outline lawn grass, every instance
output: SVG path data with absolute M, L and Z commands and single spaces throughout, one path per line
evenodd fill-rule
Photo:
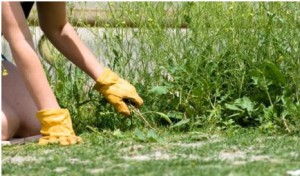
M 7 146 L 2 147 L 2 175 L 256 175 L 286 175 L 287 171 L 300 169 L 299 141 L 300 117 L 300 66 L 299 13 L 300 3 L 294 2 L 160 2 L 125 2 L 123 3 L 110 3 L 110 15 L 118 26 L 111 28 L 108 23 L 101 34 L 98 28 L 86 28 L 91 34 L 94 53 L 99 54 L 109 67 L 136 87 L 145 103 L 140 112 L 155 129 L 146 129 L 143 121 L 139 118 L 139 114 L 133 114 L 134 124 L 129 120 L 123 120 L 106 101 L 103 97 L 93 90 L 93 81 L 75 66 L 67 62 L 63 56 L 56 52 L 50 52 L 55 61 L 45 64 L 47 75 L 61 107 L 70 110 L 75 131 L 83 137 L 85 143 L 67 147 L 53 145 L 41 147 L 34 144 Z M 128 28 L 125 23 L 129 19 L 139 28 Z M 172 30 L 164 23 L 170 19 L 174 24 Z M 174 12 L 175 16 L 167 16 L 167 10 Z M 183 22 L 187 28 L 181 29 Z
M 156 131 L 160 141 L 140 141 L 137 137 L 134 131 L 120 132 L 105 131 L 100 133 L 98 132 L 89 132 L 81 134 L 84 139 L 84 144 L 77 145 L 66 147 L 61 147 L 56 145 L 44 146 L 42 147 L 32 143 L 24 145 L 6 146 L 2 147 L 2 175 L 38 175 L 254 175 L 285 175 L 287 171 L 300 169 L 300 137 L 288 135 L 273 135 L 261 133 L 253 129 L 237 129 L 230 132 L 220 132 L 198 131 L 182 133 L 167 131 L 164 128 Z

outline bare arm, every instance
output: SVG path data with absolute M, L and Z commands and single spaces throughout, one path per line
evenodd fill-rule
M 21 6 L 19 2 L 2 2 L 2 31 L 4 36 L 7 40 L 9 44 L 15 61 L 17 66 L 20 71 L 26 86 L 28 89 L 36 105 L 39 110 L 46 109 L 55 109 L 59 108 L 57 101 L 52 91 L 48 82 L 41 63 L 35 51 L 34 50 L 33 43 L 29 29 L 24 15 Z
M 137 93 L 135 88 L 128 82 L 122 79 L 116 74 L 107 68 L 103 68 L 103 66 L 99 63 L 95 57 L 91 52 L 83 43 L 78 36 L 71 25 L 67 22 L 66 15 L 66 4 L 63 2 L 38 2 L 37 5 L 38 9 L 39 19 L 40 25 L 45 34 L 55 47 L 61 52 L 70 60 L 74 63 L 89 75 L 96 81 L 97 89 L 100 93 L 104 95 L 109 102 L 114 106 L 117 111 L 126 116 L 130 116 L 130 111 L 127 105 L 125 100 L 128 100 L 133 103 L 136 107 L 140 107 L 143 103 L 143 101 Z
M 37 2 L 38 13 L 40 26 L 43 31 L 47 37 L 55 47 L 71 61 L 80 68 L 84 71 L 96 81 L 103 69 L 103 66 L 100 64 L 92 53 L 85 45 L 80 39 L 77 34 L 73 28 L 68 22 L 66 16 L 66 6 L 65 2 Z

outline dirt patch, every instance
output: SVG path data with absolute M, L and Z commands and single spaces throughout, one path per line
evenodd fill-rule
M 215 135 L 216 136 L 206 137 L 202 137 L 204 136 L 197 137 L 201 141 L 191 142 L 183 142 L 169 143 L 168 145 L 181 147 L 184 148 L 199 148 L 206 144 L 213 143 L 221 141 L 221 138 L 219 136 Z M 205 138 L 205 140 L 202 140 L 202 138 Z
M 69 168 L 65 167 L 58 167 L 54 169 L 54 172 L 61 173 L 67 170 Z
M 232 162 L 233 165 L 241 165 L 245 164 L 249 162 L 264 161 L 274 163 L 282 163 L 283 161 L 282 159 L 272 158 L 271 156 L 265 155 L 256 155 L 249 153 L 247 153 L 243 151 L 231 149 L 231 150 L 220 151 L 218 158 L 221 160 L 229 161 Z
M 292 170 L 285 172 L 288 174 L 286 175 L 296 176 L 300 176 L 300 169 L 296 170 Z
M 2 164 L 10 163 L 13 164 L 20 165 L 24 163 L 29 162 L 33 163 L 36 162 L 40 162 L 42 159 L 31 156 L 16 156 L 12 157 L 9 157 L 2 159 Z
M 232 161 L 240 159 L 245 159 L 246 157 L 246 153 L 242 151 L 221 151 L 219 154 L 219 159 L 224 160 L 228 160 Z
M 155 151 L 154 153 L 148 154 L 138 155 L 126 156 L 122 157 L 126 160 L 144 161 L 155 160 L 169 160 L 180 159 L 195 160 L 200 159 L 199 157 L 194 155 L 178 154 L 172 154 L 161 151 Z
M 43 153 L 47 155 L 55 151 L 56 150 L 50 149 L 52 150 L 48 149 L 45 149 L 47 150 L 43 150 Z
M 266 155 L 256 155 L 248 157 L 250 158 L 249 160 L 250 162 L 261 161 L 265 161 L 273 163 L 283 163 L 284 161 L 284 160 L 280 158 L 276 158 Z
M 175 159 L 178 158 L 174 155 L 171 155 L 167 153 L 164 153 L 160 151 L 155 151 L 155 152 L 151 154 L 139 155 L 127 156 L 123 157 L 124 159 L 129 160 L 143 161 L 154 160 L 166 160 Z
M 173 143 L 169 144 L 172 145 L 184 148 L 198 148 L 202 146 L 208 142 L 202 142 L 188 143 L 183 143 L 179 142 L 177 143 Z
M 88 160 L 81 160 L 77 158 L 70 158 L 69 161 L 70 159 L 70 163 L 75 164 L 81 164 L 86 165 L 92 162 Z
M 155 150 L 146 154 L 142 154 L 141 155 L 142 151 L 147 147 L 143 145 L 135 145 L 131 146 L 121 149 L 121 153 L 125 153 L 122 157 L 123 159 L 128 160 L 142 161 L 157 160 L 169 160 L 180 159 L 193 160 L 197 160 L 201 159 L 199 156 L 195 155 L 190 155 L 178 153 L 170 153 L 166 151 L 171 151 L 168 149 L 177 148 L 175 149 L 182 148 L 201 148 L 203 145 L 220 141 L 220 138 L 217 136 L 213 136 L 208 140 L 204 140 L 193 142 L 173 142 L 165 144 L 163 144 L 159 146 L 153 146 Z
M 104 169 L 100 168 L 96 168 L 94 169 L 90 169 L 88 172 L 91 174 L 97 174 L 105 172 L 104 171 Z

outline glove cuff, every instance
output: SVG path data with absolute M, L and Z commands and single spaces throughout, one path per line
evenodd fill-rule
M 99 86 L 105 85 L 109 85 L 117 83 L 119 79 L 119 76 L 108 68 L 104 68 L 101 74 L 97 79 L 96 84 L 101 85 Z
M 100 92 L 101 93 L 103 88 L 106 87 L 108 87 L 112 85 L 117 83 L 119 80 L 120 79 L 119 76 L 108 68 L 105 67 L 102 72 L 100 76 L 98 77 L 94 86 L 94 89 Z
M 37 112 L 37 117 L 39 120 L 43 120 L 41 119 L 49 116 L 54 116 L 58 115 L 67 114 L 69 115 L 69 110 L 67 109 L 43 109 L 45 110 L 41 110 Z
M 47 110 L 42 110 L 37 112 L 37 117 L 41 124 L 41 134 L 45 136 L 62 136 L 75 135 L 72 125 L 70 114 L 68 109 L 45 109 Z

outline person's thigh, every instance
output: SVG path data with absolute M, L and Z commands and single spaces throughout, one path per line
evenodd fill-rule
M 6 69 L 8 74 L 6 76 L 2 76 L 2 108 L 3 116 L 6 117 L 6 122 L 8 123 L 15 122 L 9 119 L 13 119 L 17 118 L 19 122 L 19 126 L 15 133 L 14 137 L 26 137 L 39 134 L 40 128 L 40 124 L 36 117 L 37 108 L 34 103 L 24 83 L 20 76 L 20 74 L 15 66 L 7 61 L 2 61 L 2 66 Z M 10 127 L 11 124 L 7 124 L 7 127 Z M 13 113 L 9 110 L 12 109 Z
M 7 140 L 13 137 L 16 133 L 19 128 L 20 124 L 20 121 L 17 115 L 7 101 L 2 97 L 2 108 L 1 115 L 2 135 L 1 139 L 3 140 Z

